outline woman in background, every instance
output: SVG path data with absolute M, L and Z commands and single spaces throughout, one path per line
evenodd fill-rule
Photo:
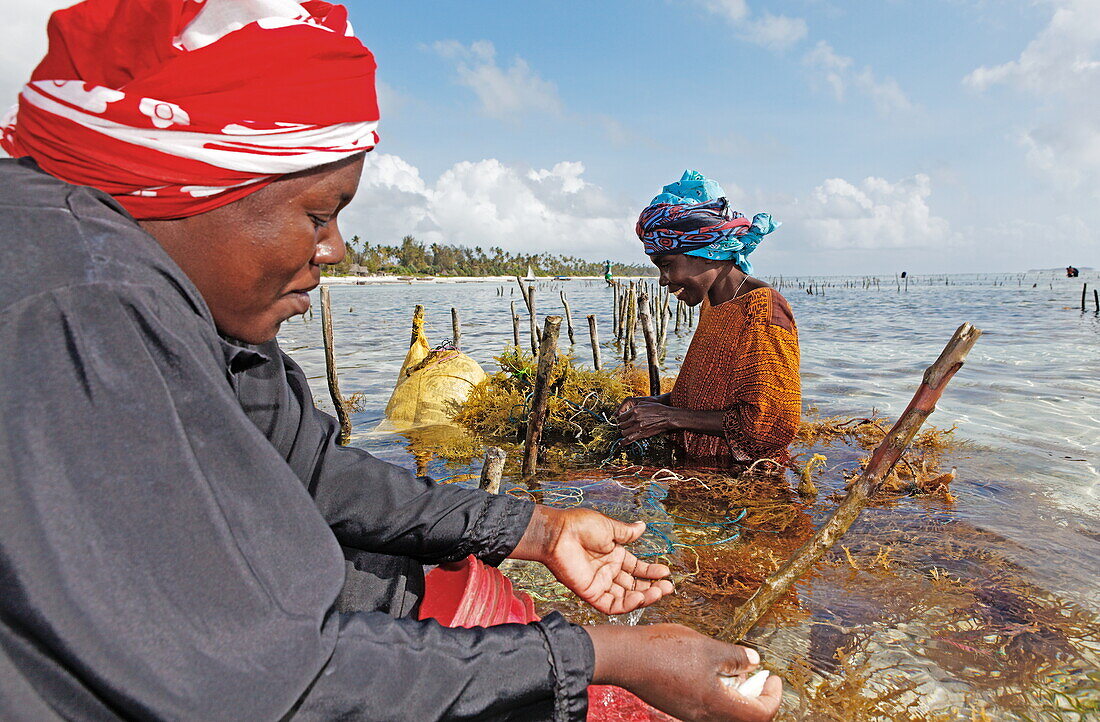
M 670 431 L 684 457 L 695 464 L 724 467 L 765 458 L 787 461 L 787 448 L 799 426 L 801 404 L 797 329 L 787 300 L 766 283 L 754 277 L 747 257 L 777 225 L 766 212 L 758 214 L 751 221 L 731 209 L 719 184 L 694 171 L 686 171 L 680 181 L 669 185 L 642 211 L 636 229 L 647 254 L 660 271 L 660 284 L 689 306 L 702 305 L 699 322 L 671 393 L 626 399 L 617 413 L 623 439 L 632 442 Z

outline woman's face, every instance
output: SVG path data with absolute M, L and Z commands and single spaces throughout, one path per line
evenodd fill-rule
M 690 306 L 696 306 L 702 302 L 720 273 L 722 264 L 710 263 L 701 257 L 682 254 L 660 254 L 649 257 L 660 272 L 660 285 L 669 289 L 670 293 Z
M 321 265 L 337 263 L 345 256 L 344 241 L 337 225 L 337 216 L 355 194 L 363 166 L 362 154 L 347 160 L 277 180 L 266 187 L 232 204 L 192 217 L 173 221 L 150 221 L 142 223 L 196 285 L 210 309 L 220 333 L 250 343 L 262 343 L 274 339 L 282 322 L 309 309 L 309 292 L 319 284 Z

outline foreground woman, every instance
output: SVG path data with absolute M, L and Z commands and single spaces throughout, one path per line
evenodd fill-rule
M 744 675 L 758 660 L 753 651 L 709 639 L 680 626 L 579 628 L 554 614 L 535 624 L 452 630 L 415 619 L 426 565 L 474 556 L 492 564 L 509 557 L 539 561 L 600 612 L 620 613 L 653 603 L 672 591 L 667 567 L 643 563 L 625 549 L 644 529 L 585 510 L 561 511 L 417 478 L 358 449 L 336 446 L 336 421 L 315 410 L 304 373 L 274 341 L 281 322 L 306 310 L 322 265 L 341 261 L 344 245 L 337 218 L 356 192 L 366 153 L 377 141 L 373 58 L 351 33 L 344 8 L 310 0 L 89 0 L 52 16 L 50 49 L 3 128 L 3 148 L 17 159 L 0 161 L 0 574 L 0 720 L 218 719 L 283 720 L 583 719 L 589 682 L 624 685 L 650 703 L 685 719 L 768 720 L 780 705 L 778 681 L 753 700 L 727 690 L 719 675 Z
M 670 431 L 681 452 L 694 464 L 723 467 L 764 458 L 787 460 L 787 448 L 799 426 L 801 405 L 797 330 L 787 301 L 768 284 L 751 276 L 752 267 L 747 257 L 776 226 L 767 214 L 759 214 L 750 221 L 731 209 L 718 183 L 688 170 L 680 181 L 670 185 L 642 212 L 636 229 L 647 254 L 660 271 L 660 284 L 689 306 L 702 306 L 697 327 L 671 393 L 627 399 L 619 409 L 618 421 L 625 441 L 635 441 Z

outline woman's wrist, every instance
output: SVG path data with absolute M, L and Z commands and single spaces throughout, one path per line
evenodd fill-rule
M 520 541 L 509 556 L 509 558 L 544 563 L 559 537 L 562 525 L 560 517 L 563 510 L 554 509 L 540 504 L 536 504 L 528 525 Z
M 627 687 L 629 683 L 627 671 L 632 661 L 632 645 L 631 633 L 636 629 L 626 626 L 606 624 L 582 627 L 588 634 L 592 642 L 594 653 L 594 666 L 591 684 L 613 685 Z

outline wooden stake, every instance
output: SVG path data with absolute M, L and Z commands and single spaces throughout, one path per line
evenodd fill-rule
M 617 283 L 611 286 L 613 291 L 612 304 L 612 330 L 616 331 L 618 327 L 619 297 L 619 287 Z
M 596 316 L 589 314 L 587 318 L 589 326 L 591 344 L 592 348 L 594 368 L 596 371 L 600 371 L 602 367 L 600 352 L 597 322 Z
M 655 396 L 660 395 L 660 379 L 656 341 L 648 302 L 649 298 L 644 290 L 639 297 L 639 312 L 641 325 L 646 348 L 650 390 L 650 395 Z
M 1093 292 L 1095 311 L 1100 314 L 1100 292 L 1095 288 Z
M 663 361 L 667 351 L 667 332 L 668 320 L 670 315 L 669 304 L 669 294 L 667 290 L 664 290 L 661 295 L 661 300 L 659 314 L 658 333 L 657 344 L 659 360 Z
M 574 330 L 571 317 L 571 311 L 566 294 L 563 289 L 560 293 L 560 297 L 565 311 L 565 316 L 567 324 L 567 332 L 569 340 L 571 346 L 575 344 Z
M 499 494 L 505 464 L 507 456 L 503 450 L 496 446 L 487 448 L 485 456 L 479 484 L 479 488 L 493 494 Z
M 616 343 L 621 343 L 625 335 L 627 308 L 627 294 L 620 292 L 619 305 L 618 322 L 616 330 Z
M 562 316 L 547 316 L 538 355 L 538 364 L 533 389 L 530 415 L 528 420 L 521 474 L 525 478 L 531 478 L 536 471 L 539 445 L 546 416 L 550 382 L 556 360 L 558 340 Z
M 924 422 L 933 411 L 948 382 L 963 364 L 968 353 L 982 332 L 968 323 L 963 323 L 956 331 L 938 358 L 925 372 L 921 383 L 910 403 L 873 454 L 865 470 L 838 506 L 813 536 L 782 566 L 764 581 L 752 597 L 734 612 L 732 623 L 720 635 L 726 639 L 739 640 L 754 627 L 776 601 L 825 554 L 832 548 L 853 523 L 919 431 Z
M 676 307 L 676 313 L 674 333 L 677 335 L 679 335 L 681 331 L 681 320 L 683 315 L 683 311 L 684 303 L 678 299 Z
M 630 356 L 630 361 L 634 361 L 637 357 L 637 353 L 636 336 L 639 323 L 638 312 L 638 287 L 636 286 L 629 292 L 628 313 L 628 317 L 627 344 Z
M 526 287 L 520 277 L 516 274 L 515 278 L 528 311 L 530 314 L 532 311 L 527 294 Z
M 327 380 L 330 393 L 340 425 L 340 433 L 337 440 L 338 445 L 346 445 L 351 437 L 352 425 L 346 403 L 340 391 L 334 351 L 333 330 L 331 311 L 331 302 L 330 289 L 326 286 L 320 286 L 320 292 L 322 319 L 322 332 L 325 355 Z M 423 308 L 418 306 L 422 324 Z
M 1086 309 L 1086 303 L 1087 283 L 1084 283 L 1082 287 L 1081 300 L 1081 310 L 1083 313 Z
M 636 303 L 635 288 L 632 281 L 627 290 L 625 308 L 624 308 L 626 320 L 625 319 L 622 341 L 623 362 L 627 363 L 631 361 L 631 346 L 633 331 L 633 322 L 636 312 Z
M 452 307 L 451 309 L 453 336 L 453 345 L 456 350 L 460 350 L 461 327 L 460 326 L 459 316 L 456 308 Z
M 526 294 L 527 305 L 529 310 L 529 325 L 532 353 L 537 356 L 539 347 L 541 339 L 537 325 L 535 306 L 535 295 L 534 283 L 527 287 Z
M 518 350 L 520 347 L 520 319 L 516 312 L 514 300 L 510 302 L 513 332 L 514 345 Z

